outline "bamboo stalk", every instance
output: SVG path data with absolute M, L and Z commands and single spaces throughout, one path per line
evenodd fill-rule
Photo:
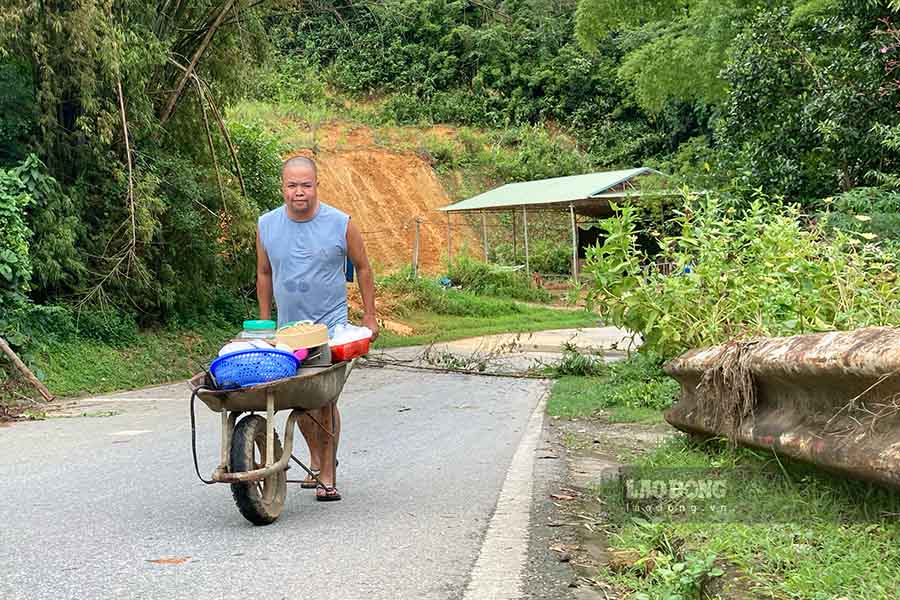
M 170 96 L 160 119 L 160 124 L 163 125 L 167 122 L 171 115 L 177 102 L 181 95 L 189 77 L 194 71 L 201 57 L 207 49 L 211 41 L 213 36 L 234 4 L 234 0 L 227 0 L 215 20 L 207 31 L 200 45 L 195 52 L 190 63 L 177 84 L 176 88 Z

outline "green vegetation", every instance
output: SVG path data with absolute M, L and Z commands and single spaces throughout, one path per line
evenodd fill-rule
M 532 306 L 510 299 L 515 298 L 526 300 L 544 299 L 535 294 L 525 281 L 508 273 L 491 271 L 488 266 L 463 257 L 450 266 L 451 278 L 455 272 L 462 278 L 461 289 L 443 287 L 438 280 L 424 278 L 412 279 L 410 271 L 402 271 L 382 278 L 378 283 L 378 294 L 393 312 L 417 332 L 411 337 L 401 337 L 385 331 L 375 347 L 389 347 L 419 344 L 508 332 L 526 332 L 562 328 L 594 326 L 598 323 L 596 315 L 585 311 L 556 310 Z
M 554 123 L 583 149 L 591 167 L 651 165 L 708 189 L 720 189 L 743 198 L 760 186 L 771 194 L 805 201 L 861 186 L 888 183 L 898 164 L 895 68 L 898 34 L 892 20 L 900 6 L 889 0 L 769 0 L 765 2 L 701 0 L 624 2 L 617 0 L 465 2 L 389 0 L 372 5 L 332 5 L 285 18 L 277 43 L 284 57 L 301 58 L 340 93 L 357 98 L 383 98 L 383 118 L 400 124 L 445 123 L 491 128 Z M 541 176 L 541 171 L 521 174 L 524 180 Z M 573 172 L 557 168 L 556 176 Z
M 234 328 L 227 328 L 221 325 L 206 324 L 194 330 L 181 328 L 177 331 L 157 330 L 144 330 L 127 344 L 112 346 L 103 342 L 80 339 L 52 344 L 38 354 L 34 362 L 38 369 L 46 374 L 45 382 L 55 395 L 65 396 L 116 391 L 187 379 L 209 363 L 225 341 L 235 334 Z
M 534 288 L 525 274 L 521 273 L 500 270 L 486 263 L 461 255 L 453 260 L 449 266 L 447 274 L 453 285 L 477 294 L 535 302 L 546 302 L 550 300 L 549 294 L 541 289 Z
M 634 598 L 702 598 L 701 593 L 731 585 L 730 597 L 825 598 L 893 598 L 896 592 L 897 574 L 893 567 L 900 558 L 897 547 L 900 531 L 895 517 L 900 499 L 895 493 L 873 486 L 825 475 L 800 464 L 786 463 L 768 454 L 729 447 L 725 442 L 713 441 L 699 444 L 678 436 L 637 460 L 634 475 L 663 478 L 686 467 L 697 469 L 693 476 L 723 481 L 728 488 L 723 504 L 733 511 L 728 517 L 714 523 L 707 519 L 661 516 L 620 520 L 615 525 L 609 542 L 614 550 L 633 555 L 632 565 L 617 572 L 604 570 L 601 576 L 635 593 Z M 623 494 L 617 486 L 597 487 L 594 492 L 614 512 Z
M 610 422 L 649 422 L 661 420 L 661 411 L 671 405 L 678 390 L 678 384 L 662 372 L 659 360 L 645 353 L 634 354 L 628 360 L 606 364 L 600 359 L 583 356 L 569 349 L 564 355 L 560 364 L 551 366 L 551 373 L 562 377 L 553 386 L 547 409 L 550 415 L 567 418 L 592 417 L 602 414 L 604 419 Z
M 502 333 L 524 333 L 552 329 L 586 327 L 597 326 L 597 316 L 585 311 L 561 311 L 516 304 L 512 312 L 507 314 L 498 314 L 492 317 L 476 316 L 441 315 L 425 311 L 410 311 L 404 317 L 404 323 L 413 327 L 416 333 L 411 336 L 399 336 L 390 332 L 385 332 L 375 345 L 376 348 L 388 348 L 401 346 L 418 345 Z
M 608 234 L 603 244 L 590 249 L 585 271 L 591 278 L 592 297 L 606 322 L 642 334 L 646 348 L 670 357 L 691 347 L 701 347 L 743 337 L 791 334 L 897 323 L 900 318 L 900 293 L 896 285 L 896 254 L 892 245 L 878 246 L 875 232 L 829 228 L 831 214 L 825 213 L 816 221 L 808 221 L 797 209 L 756 199 L 745 209 L 724 206 L 714 195 L 702 200 L 689 199 L 678 216 L 666 225 L 670 232 L 650 231 L 661 251 L 656 258 L 674 267 L 674 276 L 665 273 L 637 246 L 641 225 L 637 209 L 625 206 L 600 225 Z M 864 224 L 872 218 L 862 213 L 853 219 Z

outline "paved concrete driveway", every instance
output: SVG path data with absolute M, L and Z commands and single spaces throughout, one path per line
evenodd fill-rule
M 515 451 L 547 385 L 543 381 L 469 376 L 370 368 L 354 371 L 342 398 L 344 434 L 340 450 L 339 486 L 345 499 L 337 503 L 315 503 L 312 492 L 291 486 L 283 515 L 273 526 L 253 527 L 239 515 L 226 485 L 205 486 L 196 479 L 190 459 L 188 399 L 185 386 L 169 386 L 84 402 L 77 410 L 95 415 L 114 410 L 116 415 L 53 419 L 0 428 L 0 515 L 0 599 L 225 598 L 447 599 L 463 597 Z M 208 477 L 218 458 L 218 418 L 199 404 L 201 471 Z M 509 573 L 511 587 L 519 574 Z

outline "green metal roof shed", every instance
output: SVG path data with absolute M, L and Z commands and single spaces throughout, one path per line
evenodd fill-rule
M 658 171 L 645 167 L 631 169 L 594 173 L 507 184 L 440 209 L 445 212 L 486 211 L 507 211 L 514 208 L 526 207 L 530 210 L 554 210 L 567 209 L 573 204 L 576 213 L 597 215 L 610 212 L 609 201 L 618 197 L 635 196 L 641 193 L 634 184 L 639 177 L 646 175 L 661 175 Z
M 578 238 L 576 214 L 592 217 L 606 216 L 612 213 L 610 203 L 618 199 L 642 196 L 636 180 L 647 175 L 663 175 L 659 171 L 647 167 L 601 172 L 507 184 L 465 200 L 440 208 L 448 216 L 448 254 L 452 255 L 451 230 L 449 218 L 451 213 L 482 213 L 484 253 L 486 261 L 489 255 L 486 214 L 490 212 L 512 211 L 514 216 L 521 210 L 523 225 L 526 270 L 530 272 L 528 244 L 528 212 L 540 210 L 567 211 L 570 215 L 572 235 L 572 272 L 577 278 L 578 266 Z M 515 220 L 512 227 L 515 245 Z

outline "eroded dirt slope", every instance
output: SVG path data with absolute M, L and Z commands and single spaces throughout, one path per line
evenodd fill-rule
M 370 136 L 361 136 L 358 132 L 349 145 L 345 137 L 340 144 L 323 144 L 314 157 L 319 167 L 319 196 L 321 200 L 350 214 L 362 231 L 370 258 L 379 273 L 389 272 L 411 263 L 416 219 L 421 217 L 419 263 L 421 270 L 434 273 L 440 270 L 442 258 L 447 254 L 447 223 L 445 214 L 435 209 L 449 204 L 450 200 L 430 165 L 413 152 L 396 152 L 374 145 Z M 478 248 L 478 239 L 462 217 L 455 216 L 452 222 L 452 242 L 454 255 L 466 244 L 469 248 Z M 295 154 L 311 155 L 308 151 Z

